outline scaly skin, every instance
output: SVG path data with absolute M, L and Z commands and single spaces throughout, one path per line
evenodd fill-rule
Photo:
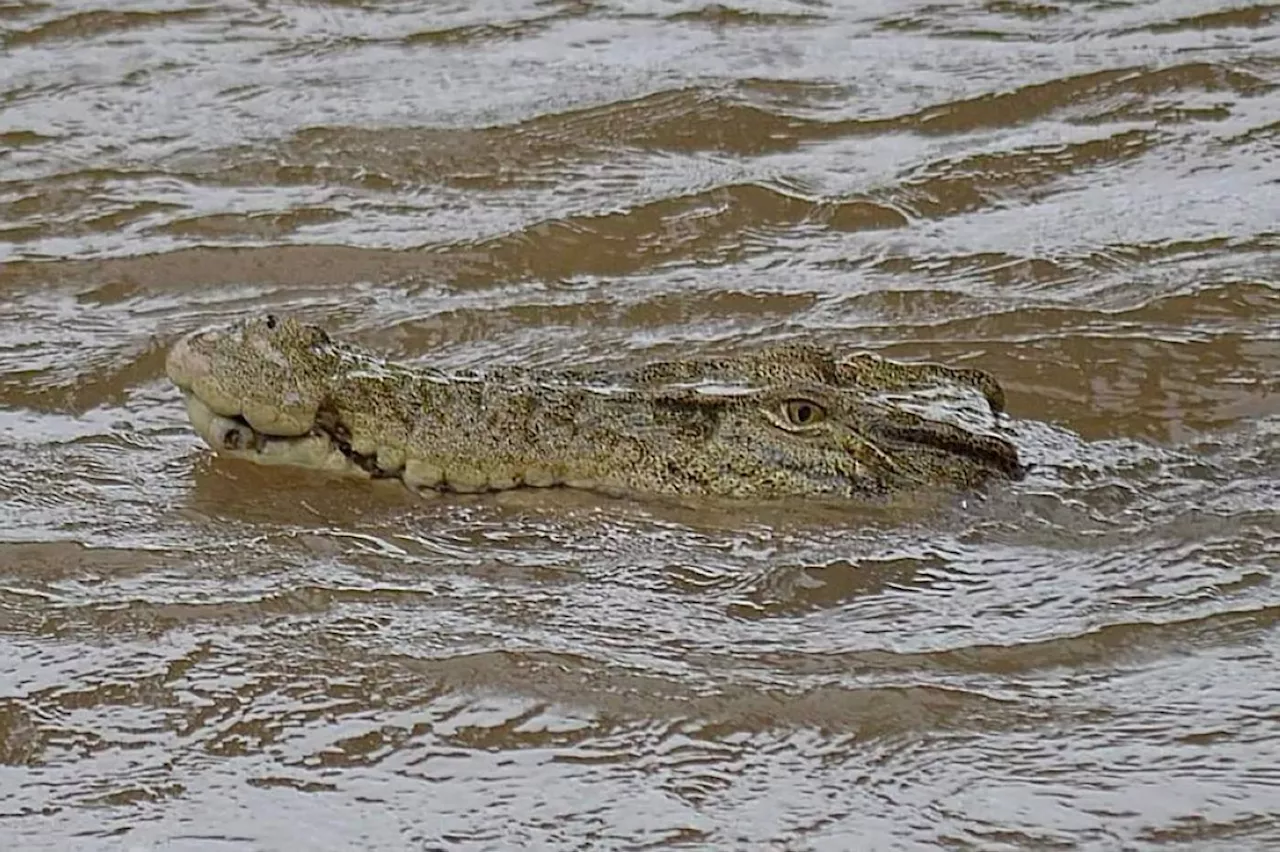
M 969 385 L 983 392 L 995 412 L 1003 410 L 1003 392 L 988 374 L 930 364 L 903 364 L 865 355 L 841 359 L 828 350 L 806 345 L 778 345 L 738 359 L 661 361 L 628 371 L 496 369 L 457 373 L 399 365 L 330 338 L 321 329 L 287 317 L 270 316 L 192 333 L 175 344 L 166 361 L 167 375 L 184 392 L 192 425 L 219 454 L 266 464 L 288 464 L 362 477 L 397 477 L 411 488 L 466 492 L 561 485 L 617 492 L 760 498 L 811 497 L 870 498 L 916 489 L 974 487 L 993 477 L 1020 478 L 1016 448 L 1002 439 L 926 418 L 877 398 L 885 393 L 917 391 L 940 384 Z

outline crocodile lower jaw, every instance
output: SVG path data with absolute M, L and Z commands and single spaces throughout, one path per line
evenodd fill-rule
M 192 392 L 184 392 L 187 411 L 192 426 L 199 435 L 217 454 L 267 465 L 295 466 L 365 479 L 374 476 L 354 458 L 347 454 L 333 436 L 318 427 L 304 435 L 293 437 L 273 436 L 254 430 L 242 416 L 229 417 L 219 414 Z
M 433 465 L 412 460 L 395 470 L 379 469 L 376 457 L 356 453 L 343 436 L 326 428 L 321 418 L 308 433 L 298 436 L 276 436 L 257 431 L 242 417 L 219 414 L 192 392 L 184 391 L 187 412 L 194 430 L 219 455 L 266 465 L 297 467 L 360 479 L 396 479 L 414 492 L 433 491 L 472 493 L 508 490 L 523 487 L 542 488 L 560 486 L 598 491 L 613 496 L 632 496 L 631 489 L 587 479 L 566 479 L 549 470 L 531 469 L 521 476 L 499 480 L 488 479 L 482 483 L 449 477 L 446 472 Z

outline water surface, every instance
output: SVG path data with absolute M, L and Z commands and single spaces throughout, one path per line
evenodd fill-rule
M 0 831 L 6 849 L 1265 849 L 1280 846 L 1280 71 L 1280 6 L 1211 0 L 1151 2 L 471 2 L 0 1 L 0 711 Z M 911 509 L 678 506 L 552 491 L 421 501 L 402 491 L 211 459 L 161 371 L 166 347 L 191 328 L 268 311 L 290 311 L 404 360 L 460 368 L 496 363 L 629 365 L 660 356 L 730 353 L 793 338 L 985 368 L 1002 379 L 1029 479 L 951 504 Z

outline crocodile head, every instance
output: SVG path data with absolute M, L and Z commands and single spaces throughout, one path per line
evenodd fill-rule
M 497 490 L 519 486 L 570 485 L 614 491 L 749 497 L 871 497 L 915 489 L 976 486 L 992 477 L 1021 477 L 1016 448 L 1001 438 L 923 416 L 889 400 L 891 394 L 949 382 L 979 389 L 997 411 L 1004 402 L 998 384 L 984 373 L 929 364 L 905 364 L 862 355 L 843 358 L 819 347 L 788 345 L 767 348 L 737 359 L 660 361 L 631 371 L 538 370 L 504 367 L 483 373 L 456 373 L 400 365 L 333 340 L 322 330 L 289 317 L 268 316 L 190 333 L 172 348 L 165 363 L 168 376 L 183 391 L 192 425 L 218 453 L 266 464 L 287 464 L 364 477 L 397 477 L 412 487 L 459 491 Z

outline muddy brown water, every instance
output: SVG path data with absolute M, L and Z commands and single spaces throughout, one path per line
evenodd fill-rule
M 19 850 L 975 849 L 1280 849 L 1280 6 L 1219 0 L 1136 2 L 731 2 L 300 2 L 0 0 L 0 848 Z M 401 491 L 213 460 L 192 434 L 161 368 L 165 348 L 187 329 L 269 310 L 292 311 L 401 358 L 461 367 L 497 362 L 630 364 L 661 355 L 725 353 L 791 337 L 990 369 L 1007 385 L 1016 441 L 1035 469 L 1027 481 L 940 506 L 886 509 L 676 506 L 558 491 L 421 501 Z

